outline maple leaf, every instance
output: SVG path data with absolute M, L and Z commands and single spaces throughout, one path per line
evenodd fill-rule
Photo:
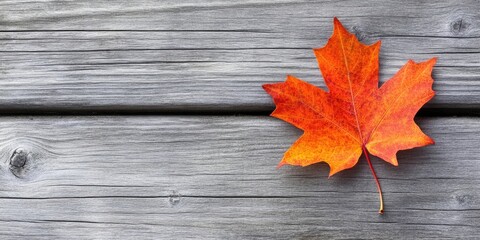
M 436 57 L 424 62 L 416 63 L 410 60 L 389 80 L 378 88 L 378 77 L 380 41 L 368 46 L 358 41 L 356 37 L 345 29 L 337 18 L 334 18 L 334 31 L 324 48 L 313 49 L 329 93 L 292 76 L 287 76 L 286 82 L 262 85 L 265 91 L 271 95 L 276 105 L 276 110 L 270 115 L 290 123 L 304 131 L 303 135 L 287 150 L 279 166 L 286 164 L 304 166 L 325 161 L 330 167 L 330 177 L 338 172 L 355 166 L 363 152 L 375 179 L 380 197 L 380 213 L 383 213 L 383 199 L 380 185 L 370 160 L 368 152 L 396 166 L 398 165 L 396 155 L 398 151 L 433 144 L 433 140 L 422 132 L 414 120 L 415 115 L 421 107 L 433 97 L 435 93 L 432 89 L 433 80 L 431 74 Z

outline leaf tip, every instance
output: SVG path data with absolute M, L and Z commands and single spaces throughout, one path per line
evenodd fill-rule
M 329 179 L 334 175 L 340 171 L 337 169 L 333 169 L 331 166 L 330 169 L 328 177 Z
M 263 84 L 262 87 L 266 93 L 267 93 L 273 97 L 273 95 L 272 95 L 275 89 L 275 84 Z
M 264 90 L 268 92 L 269 88 L 270 90 L 271 84 L 263 84 L 262 87 Z
M 434 57 L 422 63 L 425 64 L 427 68 L 430 68 L 430 72 L 432 70 L 438 59 L 437 57 Z
M 334 30 L 338 27 L 342 29 L 344 29 L 343 25 L 342 24 L 337 17 L 334 17 L 334 22 L 333 20 L 334 24 Z
M 392 165 L 394 165 L 396 167 L 398 167 L 399 163 L 398 165 L 398 161 L 396 158 L 391 160 L 392 162 L 391 161 Z
M 431 138 L 427 136 L 428 138 L 427 142 L 426 140 L 426 145 L 434 145 L 435 143 L 435 141 Z
M 373 46 L 378 49 L 375 50 L 379 51 L 381 46 L 382 42 L 383 41 L 379 40 L 378 41 L 372 44 L 371 46 Z
M 393 166 L 398 167 L 398 160 L 396 154 L 394 154 L 387 162 L 391 163 Z

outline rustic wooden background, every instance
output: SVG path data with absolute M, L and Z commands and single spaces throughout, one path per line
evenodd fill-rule
M 250 1 L 140 0 L 133 1 L 0 0 L 0 239 L 212 239 L 256 239 L 407 238 L 477 238 L 480 233 L 480 5 L 479 0 L 463 1 L 321 1 L 265 0 Z M 365 161 L 361 160 L 356 167 L 327 179 L 328 169 L 325 163 L 303 168 L 292 167 L 275 168 L 283 153 L 302 132 L 288 124 L 267 116 L 274 105 L 261 87 L 262 83 L 283 81 L 287 73 L 324 87 L 312 49 L 323 46 L 331 33 L 333 15 L 337 17 L 366 44 L 382 39 L 381 81 L 394 74 L 409 58 L 420 61 L 436 56 L 440 59 L 434 70 L 436 97 L 421 111 L 418 121 L 424 131 L 436 140 L 436 145 L 400 153 L 398 168 L 373 158 L 384 192 L 387 213 L 377 215 L 378 201 L 375 185 Z

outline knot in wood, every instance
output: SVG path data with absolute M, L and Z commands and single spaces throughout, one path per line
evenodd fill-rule
M 33 155 L 31 151 L 24 148 L 20 148 L 15 149 L 12 154 L 10 158 L 9 164 L 10 166 L 9 168 L 11 173 L 18 178 L 26 178 L 28 173 L 37 165 L 34 160 Z
M 463 205 L 469 205 L 474 199 L 475 198 L 471 195 L 467 194 L 458 194 L 460 195 L 455 195 L 455 197 L 454 197 L 458 204 Z
M 470 24 L 465 21 L 464 19 L 460 18 L 451 23 L 451 31 L 455 34 L 460 34 L 466 31 L 468 27 Z
M 28 158 L 28 154 L 25 150 L 21 148 L 17 148 L 12 155 L 10 159 L 10 165 L 15 168 L 20 168 L 24 167 L 26 163 Z

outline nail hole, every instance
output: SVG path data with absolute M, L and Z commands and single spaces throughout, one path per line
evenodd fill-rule
M 181 199 L 181 195 L 176 191 L 172 191 L 172 192 L 169 197 L 169 203 L 172 205 L 170 206 L 175 206 L 179 204 Z

